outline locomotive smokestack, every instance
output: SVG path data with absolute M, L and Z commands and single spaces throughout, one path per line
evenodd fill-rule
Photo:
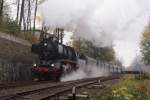
M 64 34 L 64 29 L 61 29 L 61 34 L 60 32 L 61 38 L 61 44 L 63 44 L 63 40 Z
M 60 28 L 56 28 L 54 32 L 54 33 L 57 38 L 59 42 L 59 43 L 63 44 L 64 31 L 64 29 Z

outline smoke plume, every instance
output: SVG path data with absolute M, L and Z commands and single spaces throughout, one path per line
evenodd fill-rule
M 44 24 L 52 29 L 53 29 L 57 27 L 64 28 L 65 30 L 73 32 L 75 37 L 78 38 L 84 38 L 88 40 L 93 42 L 95 45 L 100 46 L 109 46 L 113 44 L 114 44 L 114 47 L 117 52 L 117 56 L 124 58 L 122 59 L 126 61 L 126 59 L 131 58 L 130 55 L 135 57 L 135 54 L 131 54 L 125 55 L 126 49 L 128 49 L 132 46 L 131 52 L 135 52 L 139 53 L 139 42 L 141 35 L 145 28 L 148 24 L 150 15 L 150 1 L 148 0 L 47 0 L 42 4 L 40 5 L 39 9 L 43 18 Z M 130 44 L 125 47 L 127 48 L 120 49 L 120 45 L 126 44 L 124 43 Z M 130 61 L 125 62 L 128 63 L 132 61 Z

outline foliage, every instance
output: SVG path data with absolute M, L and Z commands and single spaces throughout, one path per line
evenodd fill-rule
M 32 43 L 36 42 L 38 39 L 34 34 L 33 31 L 27 31 L 25 32 L 21 32 L 18 34 L 17 35 L 18 37 L 26 40 Z
M 150 73 L 143 73 L 143 79 L 149 79 L 150 81 Z
M 146 65 L 150 65 L 150 36 L 143 36 L 142 43 L 141 41 L 141 46 L 142 58 L 144 62 Z
M 19 29 L 19 27 L 15 21 L 11 21 L 9 18 L 7 21 L 3 21 L 1 25 L 0 26 L 0 31 L 5 32 L 10 34 L 11 32 L 12 35 L 16 35 Z
M 146 80 L 144 79 L 150 80 L 150 73 L 146 73 L 142 72 L 140 74 L 136 75 L 135 74 L 135 79 L 140 80 Z
M 92 58 L 98 59 L 102 61 L 111 62 L 115 61 L 115 53 L 113 48 L 111 47 L 96 47 L 95 44 L 94 46 L 92 42 L 85 40 L 77 39 L 79 40 L 73 40 L 73 45 L 72 46 L 78 51 L 79 51 L 84 54 L 89 56 L 90 57 L 94 57 Z
M 142 38 L 141 43 L 141 48 L 142 58 L 143 62 L 147 65 L 150 65 L 150 29 L 149 28 L 146 30 L 145 31 Z
M 96 96 L 92 97 L 92 100 L 149 100 L 150 98 L 149 99 L 150 95 L 150 80 L 145 80 L 147 79 L 142 80 L 138 80 L 134 78 L 136 77 L 129 75 L 124 76 L 122 79 L 120 79 L 118 83 L 114 85 L 110 88 L 107 88 L 103 91 L 97 93 Z
M 103 61 L 107 61 L 110 62 L 115 60 L 115 53 L 113 48 L 109 47 L 104 47 L 106 48 L 102 48 L 98 49 L 101 51 L 98 53 L 98 58 Z
M 3 21 L 1 25 L 0 23 L 0 31 L 2 32 L 6 32 L 4 33 L 10 34 L 15 36 L 29 41 L 29 42 L 33 42 L 38 40 L 37 39 L 34 35 L 32 31 L 28 31 L 24 32 L 25 31 L 19 31 L 19 27 L 17 23 L 15 23 L 17 22 L 7 18 L 7 20 Z

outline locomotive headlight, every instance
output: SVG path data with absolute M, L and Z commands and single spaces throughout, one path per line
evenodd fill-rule
M 54 67 L 54 64 L 51 64 L 51 67 Z
M 38 67 L 37 64 L 33 64 L 33 67 Z
M 47 46 L 47 43 L 44 43 L 44 46 Z
M 32 65 L 35 67 L 38 65 L 34 64 Z

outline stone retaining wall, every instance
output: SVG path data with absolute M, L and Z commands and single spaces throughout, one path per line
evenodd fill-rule
M 32 64 L 36 61 L 37 57 L 31 53 L 31 44 L 29 42 L 22 39 L 20 39 L 16 37 L 3 33 L 0 32 L 0 81 L 19 81 L 30 80 L 31 78 L 31 71 L 30 71 Z

